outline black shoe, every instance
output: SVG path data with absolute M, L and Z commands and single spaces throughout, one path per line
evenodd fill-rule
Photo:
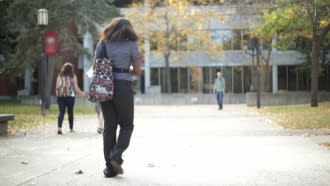
M 62 135 L 63 134 L 61 129 L 58 129 L 57 133 L 58 135 Z
M 123 174 L 123 169 L 121 165 L 122 164 L 116 161 L 112 160 L 111 159 L 111 163 L 110 161 L 112 168 L 112 170 L 118 174 Z
M 103 172 L 105 177 L 108 178 L 114 177 L 117 176 L 117 173 L 114 172 L 111 168 L 112 167 L 108 167 L 104 169 Z

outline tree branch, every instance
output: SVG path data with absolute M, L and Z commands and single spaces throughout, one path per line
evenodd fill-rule
M 325 28 L 323 28 L 323 30 L 321 32 L 319 38 L 321 42 L 326 36 L 329 32 L 330 30 L 330 24 L 329 22 Z

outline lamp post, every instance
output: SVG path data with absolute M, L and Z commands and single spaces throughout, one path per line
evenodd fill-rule
M 46 115 L 46 110 L 45 112 L 46 106 L 46 95 L 47 75 L 47 68 L 45 55 L 44 48 L 44 33 L 45 29 L 48 24 L 48 11 L 45 9 L 39 9 L 37 13 L 37 24 L 39 25 L 41 30 L 40 35 L 41 46 L 40 67 L 39 87 L 39 93 L 41 100 L 41 114 L 44 118 Z
M 250 39 L 250 44 L 252 51 L 252 53 L 248 53 L 246 48 L 245 53 L 251 56 L 252 56 L 252 64 L 255 65 L 255 74 L 256 94 L 257 104 L 257 108 L 260 108 L 260 57 L 259 59 L 260 55 L 259 39 L 255 36 Z M 254 57 L 256 57 L 256 64 L 254 64 L 255 62 Z

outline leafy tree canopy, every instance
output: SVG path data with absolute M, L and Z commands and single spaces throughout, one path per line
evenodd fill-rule
M 312 40 L 313 34 L 313 24 L 316 28 L 316 32 L 320 34 L 324 28 L 328 26 L 330 22 L 330 13 L 329 15 L 330 1 L 328 0 L 320 1 L 316 4 L 310 4 L 312 0 L 296 1 L 286 1 L 280 0 L 273 7 L 268 9 L 263 12 L 261 19 L 262 19 L 262 23 L 256 30 L 258 35 L 264 38 L 270 38 L 277 37 L 277 47 L 285 50 L 298 38 L 304 38 Z M 311 11 L 311 7 L 314 7 L 314 17 L 310 17 Z
M 38 9 L 44 8 L 48 10 L 49 24 L 45 29 L 58 32 L 58 41 L 60 45 L 59 51 L 75 51 L 75 54 L 87 54 L 81 43 L 81 37 L 84 33 L 89 32 L 96 38 L 98 31 L 98 26 L 103 24 L 119 14 L 118 10 L 112 5 L 113 0 L 59 0 L 55 1 L 41 0 L 25 1 L 27 0 L 4 0 L 0 2 L 1 22 L 0 36 L 1 40 L 0 48 L 0 52 L 3 56 L 3 61 L 0 65 L 0 74 L 5 76 L 16 75 L 24 68 L 24 64 L 28 63 L 34 66 L 40 57 L 41 46 L 40 37 L 41 29 L 37 24 L 37 13 Z M 75 27 L 78 30 L 75 32 Z

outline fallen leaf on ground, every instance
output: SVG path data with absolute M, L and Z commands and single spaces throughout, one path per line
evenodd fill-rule
M 77 171 L 76 170 L 75 174 L 83 174 L 83 171 L 81 170 Z
M 328 143 L 321 143 L 320 145 L 324 147 L 325 147 L 330 150 L 330 142 L 326 142 Z

